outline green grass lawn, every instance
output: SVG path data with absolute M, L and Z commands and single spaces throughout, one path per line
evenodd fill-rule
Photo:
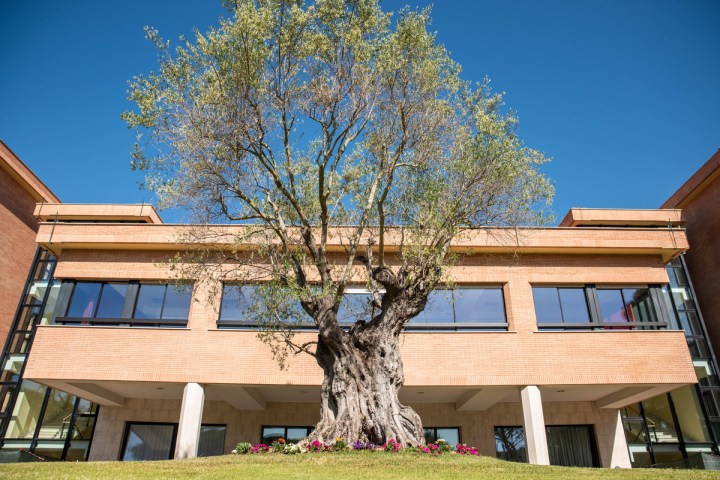
M 626 470 L 614 469 L 593 469 L 558 467 L 545 467 L 506 462 L 486 457 L 481 458 L 456 455 L 431 456 L 412 454 L 394 454 L 379 452 L 347 452 L 349 453 L 286 455 L 279 454 L 228 456 L 176 461 L 138 462 L 43 463 L 5 464 L 0 467 L 0 479 L 15 479 L 163 479 L 204 478 L 215 479 L 358 479 L 362 480 L 411 479 L 503 479 L 626 479 L 630 480 L 649 479 L 720 479 L 719 473 L 691 470 L 645 469 Z

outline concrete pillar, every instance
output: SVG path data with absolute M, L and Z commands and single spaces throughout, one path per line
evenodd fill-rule
M 612 432 L 613 440 L 611 454 L 611 464 L 607 467 L 616 468 L 632 468 L 630 456 L 622 421 L 621 413 L 619 409 L 617 411 L 616 420 L 610 428 L 615 430 Z
M 520 389 L 524 428 L 526 443 L 526 449 L 529 463 L 539 465 L 550 465 L 545 427 L 543 410 L 539 388 L 536 386 L 525 386 Z
M 199 440 L 203 413 L 205 395 L 204 392 L 204 386 L 197 383 L 188 383 L 184 389 L 183 397 L 176 441 L 176 445 L 174 458 L 179 459 L 196 457 L 198 453 Z

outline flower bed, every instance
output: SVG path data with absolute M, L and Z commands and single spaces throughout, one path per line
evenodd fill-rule
M 469 455 L 480 456 L 477 448 L 468 446 L 464 444 L 459 444 L 453 447 L 444 440 L 439 438 L 435 443 L 418 446 L 405 446 L 393 439 L 388 439 L 386 443 L 379 445 L 358 440 L 350 443 L 341 438 L 336 438 L 334 443 L 327 443 L 316 440 L 311 441 L 305 440 L 295 444 L 287 442 L 281 438 L 270 445 L 260 444 L 252 445 L 246 442 L 240 443 L 231 453 L 236 454 L 264 454 L 277 453 L 288 454 L 349 451 L 355 450 L 380 451 L 393 453 L 424 454 L 434 455 L 449 454 Z

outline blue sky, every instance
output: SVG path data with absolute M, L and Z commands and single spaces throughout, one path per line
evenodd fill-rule
M 556 183 L 554 209 L 559 220 L 573 206 L 589 207 L 656 208 L 720 147 L 720 0 L 489 1 L 437 0 L 434 7 L 432 28 L 463 68 L 463 78 L 477 81 L 488 75 L 495 89 L 506 93 L 506 103 L 519 113 L 523 141 L 554 159 L 544 170 Z M 136 187 L 142 177 L 129 169 L 129 151 L 134 138 L 119 117 L 130 106 L 126 99 L 127 79 L 156 68 L 155 52 L 142 33 L 144 25 L 156 26 L 167 40 L 215 25 L 218 17 L 226 14 L 219 0 L 30 1 L 6 0 L 0 6 L 0 136 L 65 203 L 129 203 L 152 202 L 152 194 Z M 385 9 L 396 10 L 405 4 L 425 6 L 428 2 L 391 0 L 383 2 Z M 181 220 L 179 214 L 168 214 L 166 220 Z

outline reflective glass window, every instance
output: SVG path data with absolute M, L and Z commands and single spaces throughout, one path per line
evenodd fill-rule
M 285 439 L 286 433 L 285 427 L 264 427 L 262 432 L 262 436 L 261 443 L 268 445 L 272 444 L 273 442 L 277 441 L 281 438 Z
M 288 443 L 297 443 L 307 437 L 311 433 L 312 429 L 311 427 L 288 427 L 285 438 Z
M 634 323 L 651 322 L 656 322 L 657 319 L 649 288 L 644 287 L 640 288 L 610 289 L 597 289 L 597 295 L 600 306 L 600 313 L 603 322 L 607 323 L 630 322 Z
M 679 441 L 676 427 L 672 415 L 668 399 L 666 395 L 660 395 L 642 402 L 650 438 L 653 443 L 670 443 Z
M 338 321 L 348 323 L 354 323 L 360 320 L 370 321 L 373 312 L 372 303 L 372 294 L 363 292 L 349 292 L 344 295 L 337 315 Z
M 444 289 L 438 289 L 430 293 L 425 307 L 423 311 L 411 320 L 412 323 L 454 323 L 455 319 L 454 315 L 452 290 Z
M 424 427 L 424 434 L 426 443 L 435 443 L 441 439 L 454 448 L 460 443 L 460 432 L 458 427 Z
M 538 323 L 551 323 L 562 322 L 562 313 L 557 288 L 534 287 L 532 290 L 535 309 L 536 317 Z
M 253 285 L 238 285 L 226 284 L 223 288 L 223 292 L 221 304 L 220 317 L 220 321 L 227 321 L 236 320 L 234 321 L 246 320 L 246 315 L 253 301 L 257 286 Z
M 496 457 L 503 460 L 517 462 L 527 463 L 527 459 L 524 432 L 522 427 L 512 426 L 506 427 L 495 427 Z
M 270 445 L 281 438 L 285 439 L 287 443 L 296 443 L 305 438 L 311 433 L 313 427 L 294 427 L 272 426 L 267 426 L 262 428 L 262 434 L 261 443 L 268 445 Z
M 75 286 L 67 315 L 68 317 L 81 318 L 90 318 L 94 316 L 101 288 L 101 283 L 94 283 L 78 282 Z
M 597 289 L 597 295 L 600 307 L 601 318 L 603 322 L 607 323 L 614 322 L 628 322 L 627 314 L 623 300 L 621 291 L 618 289 Z
M 622 290 L 623 298 L 626 305 L 628 320 L 634 322 L 657 322 L 656 314 L 651 297 L 649 288 L 642 288 L 627 288 Z
M 176 425 L 172 424 L 147 424 L 131 423 L 128 427 L 126 440 L 121 458 L 124 461 L 155 460 L 163 460 L 172 458 L 176 429 Z
M 39 434 L 39 438 L 46 439 L 65 439 L 70 432 L 72 415 L 75 403 L 76 397 L 68 393 L 54 389 L 51 389 Z
M 49 294 L 46 301 L 45 307 L 42 313 L 42 317 L 40 320 L 40 325 L 46 325 L 52 322 L 55 317 L 57 301 L 61 286 L 61 283 L 58 281 L 53 281 L 51 285 Z
M 505 308 L 502 288 L 461 288 L 453 291 L 455 318 L 457 323 L 502 323 L 506 322 Z
M 103 285 L 102 292 L 100 297 L 99 304 L 96 315 L 97 318 L 121 318 L 124 304 L 128 289 L 128 283 L 108 283 Z
M 198 449 L 198 457 L 218 456 L 224 454 L 224 450 L 226 430 L 226 425 L 202 425 L 201 428 Z
M 685 386 L 671 392 L 671 396 L 681 431 L 685 442 L 707 442 L 711 441 L 707 426 L 704 420 L 698 397 L 694 386 Z
M 166 291 L 166 285 L 142 284 L 139 290 L 138 297 L 135 309 L 134 318 L 145 319 L 161 319 L 163 303 Z
M 162 315 L 162 319 L 187 319 L 189 314 L 192 287 L 188 285 L 167 285 L 167 291 L 163 308 Z
M 86 416 L 80 415 L 75 417 L 75 422 L 71 434 L 73 440 L 89 440 L 92 438 L 95 421 L 95 416 Z
M 545 323 L 586 323 L 590 322 L 588 307 L 584 288 L 576 288 L 532 287 L 537 322 L 540 324 Z
M 645 444 L 649 442 L 646 433 L 645 424 L 639 404 L 632 404 L 621 409 L 623 424 L 625 432 L 625 436 L 628 444 Z
M 45 397 L 47 388 L 34 382 L 28 380 L 24 380 L 18 393 L 6 433 L 6 438 L 32 438 L 39 420 L 42 407 Z
M 450 445 L 454 448 L 460 443 L 460 439 L 459 428 L 436 428 L 436 435 L 438 440 L 441 439 L 445 440 L 446 443 Z
M 558 288 L 564 323 L 586 323 L 590 321 L 588 310 L 587 302 L 584 289 L 580 288 Z

